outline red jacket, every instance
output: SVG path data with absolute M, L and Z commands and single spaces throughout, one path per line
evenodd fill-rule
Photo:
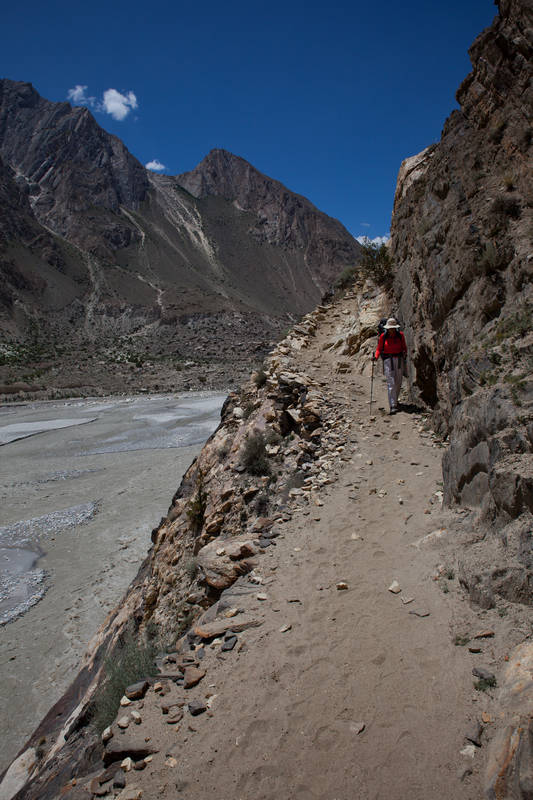
M 404 334 L 399 330 L 398 335 L 390 334 L 386 336 L 385 333 L 381 334 L 378 341 L 378 345 L 375 354 L 375 358 L 379 358 L 380 354 L 387 355 L 394 355 L 407 354 L 407 348 L 404 336 Z

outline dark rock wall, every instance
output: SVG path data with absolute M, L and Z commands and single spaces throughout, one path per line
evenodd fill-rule
M 445 500 L 483 507 L 487 516 L 513 517 L 525 509 L 533 510 L 531 481 L 533 462 L 532 392 L 533 338 L 531 331 L 533 252 L 532 116 L 533 112 L 533 0 L 509 0 L 500 4 L 500 12 L 491 26 L 478 37 L 469 51 L 474 69 L 457 91 L 460 110 L 454 111 L 445 124 L 441 142 L 401 165 L 392 224 L 392 257 L 397 270 L 395 293 L 413 359 L 413 390 L 420 400 L 433 409 L 437 427 L 451 439 L 444 461 Z
M 148 177 L 145 169 L 128 151 L 120 140 L 104 131 L 86 108 L 71 107 L 69 103 L 52 103 L 41 97 L 29 83 L 1 80 L 0 85 L 0 155 L 17 173 L 18 180 L 26 183 L 34 212 L 38 220 L 80 245 L 94 248 L 99 236 L 107 242 L 107 249 L 128 244 L 136 230 L 124 221 L 95 214 L 96 208 L 117 214 L 121 205 L 136 209 L 148 190 Z

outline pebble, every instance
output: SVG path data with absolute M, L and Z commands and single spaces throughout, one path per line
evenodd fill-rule
M 495 637 L 493 636 L 495 635 L 494 630 L 485 630 L 478 633 L 472 637 L 475 639 L 479 639 Z
M 360 734 L 364 731 L 366 726 L 365 722 L 359 721 L 361 722 L 351 722 L 349 728 L 350 726 L 350 731 L 356 734 Z
M 139 725 L 142 721 L 142 718 L 139 712 L 135 710 L 134 710 L 132 711 L 131 712 L 131 716 L 135 724 Z
M 476 747 L 472 744 L 465 746 L 460 752 L 460 754 L 466 757 L 473 759 L 475 756 L 476 751 Z
M 343 581 L 339 582 L 336 585 L 337 590 L 346 590 L 349 588 L 347 583 Z
M 188 707 L 189 711 L 192 716 L 197 716 L 205 712 L 207 707 L 203 701 L 197 700 L 189 702 Z
M 174 725 L 181 721 L 183 717 L 183 711 L 180 707 L 176 706 L 169 707 L 168 715 L 166 719 L 166 723 L 170 725 Z
M 472 727 L 465 736 L 466 739 L 477 747 L 481 747 L 481 741 L 480 741 L 483 728 L 480 722 L 475 722 Z
M 184 680 L 183 686 L 186 690 L 195 686 L 202 680 L 206 673 L 205 670 L 201 670 L 196 667 L 192 666 L 190 667 L 186 667 L 183 674 Z
M 401 600 L 404 605 L 409 604 L 414 601 L 415 598 L 413 597 L 402 597 Z
M 256 595 L 256 599 L 260 601 L 265 601 L 269 598 L 268 597 L 266 594 L 262 593 Z
M 130 706 L 132 701 L 124 695 L 121 699 L 120 701 L 120 705 L 123 707 Z
M 410 613 L 409 614 L 415 615 L 422 618 L 424 617 L 428 617 L 430 616 L 430 612 L 426 610 L 412 610 L 408 612 Z
M 237 642 L 237 635 L 233 635 L 235 636 L 226 638 L 221 647 L 221 651 L 228 652 L 233 650 Z
M 389 587 L 388 586 L 388 591 L 394 594 L 397 594 L 401 592 L 401 587 L 397 580 L 393 580 L 393 581 Z
M 113 736 L 112 728 L 109 726 L 104 729 L 104 730 L 101 737 L 103 743 L 105 743 L 110 740 Z
M 133 767 L 133 761 L 130 757 L 126 757 L 121 763 L 121 769 L 125 772 L 129 772 Z
M 289 631 L 292 629 L 292 625 L 290 624 L 284 624 L 279 630 L 280 633 L 284 633 Z
M 179 762 L 172 756 L 165 761 L 165 765 L 171 768 L 175 768 Z
M 128 728 L 130 720 L 129 717 L 125 716 L 118 719 L 117 724 L 119 728 L 124 729 Z
M 131 700 L 135 700 L 140 699 L 144 696 L 149 687 L 148 681 L 144 680 L 131 685 L 126 688 L 125 693 L 126 697 Z

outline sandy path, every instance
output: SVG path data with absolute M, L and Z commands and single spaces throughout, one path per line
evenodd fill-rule
M 258 569 L 265 582 L 247 601 L 246 610 L 262 620 L 262 626 L 239 635 L 243 647 L 226 654 L 208 646 L 203 663 L 208 675 L 187 697 L 202 698 L 215 692 L 211 714 L 186 719 L 177 731 L 166 727 L 164 745 L 150 767 L 133 781 L 149 796 L 194 798 L 229 797 L 239 800 L 334 800 L 480 798 L 480 756 L 472 760 L 459 754 L 472 721 L 479 716 L 486 698 L 473 690 L 471 664 L 466 648 L 453 646 L 454 618 L 471 614 L 458 591 L 444 594 L 432 576 L 440 557 L 434 550 L 418 549 L 411 544 L 439 526 L 443 516 L 433 494 L 439 489 L 441 450 L 419 434 L 420 418 L 403 413 L 391 418 L 377 412 L 377 421 L 369 422 L 367 378 L 334 375 L 335 355 L 321 352 L 323 342 L 332 329 L 323 325 L 311 347 L 300 355 L 298 368 L 320 381 L 348 425 L 345 450 L 337 456 L 336 478 L 323 492 L 324 507 L 302 506 L 283 527 L 283 533 L 261 558 Z M 377 407 L 387 405 L 382 379 L 376 381 Z M 401 584 L 402 593 L 394 595 L 387 590 L 394 578 Z M 176 756 L 176 766 L 164 765 L 168 753 Z M 340 592 L 335 585 L 344 580 L 350 588 Z M 463 780 L 459 777 L 467 766 L 474 772 Z M 265 601 L 255 599 L 260 591 L 268 595 Z M 293 627 L 285 633 L 279 631 L 286 623 Z M 429 612 L 429 616 L 416 616 L 413 611 Z

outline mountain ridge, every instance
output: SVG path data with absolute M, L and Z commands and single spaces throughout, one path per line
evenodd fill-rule
M 14 341 L 14 350 L 6 349 L 8 365 L 0 366 L 0 392 L 25 369 L 41 365 L 21 357 L 29 334 L 42 340 L 51 360 L 59 345 L 68 363 L 68 343 L 98 351 L 99 368 L 85 359 L 72 387 L 83 393 L 83 382 L 116 392 L 121 382 L 139 386 L 136 373 L 116 375 L 116 361 L 150 361 L 154 377 L 143 389 L 220 388 L 237 375 L 242 380 L 253 361 L 264 354 L 291 320 L 313 307 L 342 270 L 358 261 L 360 246 L 341 224 L 237 156 L 225 152 L 226 186 L 232 186 L 232 198 L 223 197 L 215 185 L 197 197 L 187 189 L 187 177 L 158 175 L 144 168 L 119 139 L 102 130 L 88 109 L 44 100 L 29 83 L 0 80 L 0 157 L 12 173 L 0 173 L 11 199 L 18 191 L 28 220 L 42 229 L 30 240 L 21 239 L 18 227 L 4 228 L 4 269 L 8 291 L 0 299 L 0 321 L 5 336 Z M 213 356 L 190 368 L 183 365 L 198 360 L 198 338 L 210 340 Z M 44 377 L 43 388 L 68 391 L 67 376 Z M 24 292 L 11 273 L 24 274 Z M 45 290 L 32 292 L 32 286 L 44 284 Z M 200 174 L 206 159 L 190 174 Z M 255 202 L 238 202 L 247 196 Z M 241 324 L 233 325 L 237 313 Z

